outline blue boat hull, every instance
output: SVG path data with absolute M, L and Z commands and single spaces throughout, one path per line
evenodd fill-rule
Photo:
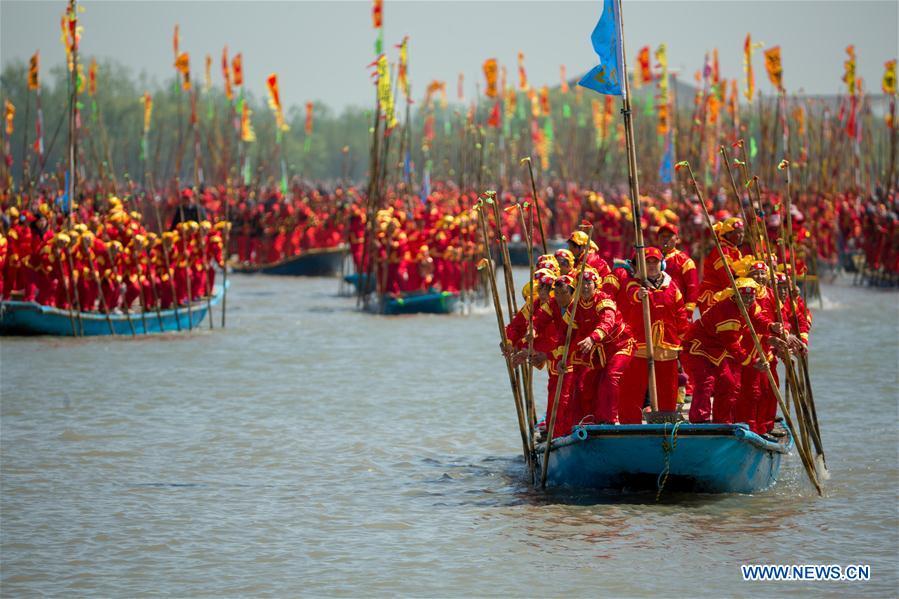
M 0 335 L 39 335 L 74 336 L 70 311 L 42 305 L 34 302 L 7 301 L 0 303 Z M 130 318 L 123 314 L 111 314 L 109 319 L 116 335 L 131 335 L 132 325 L 136 334 L 146 334 L 187 330 L 198 327 L 207 315 L 208 305 L 205 300 L 193 303 L 189 314 L 186 307 L 181 307 L 176 311 L 172 309 L 161 310 L 158 316 L 155 311 L 147 312 L 143 319 L 139 313 L 131 313 Z M 83 336 L 94 336 L 111 335 L 110 327 L 105 314 L 93 312 L 84 313 L 73 312 L 75 328 L 79 333 L 83 327 Z M 221 301 L 221 289 L 210 299 L 213 306 Z
M 249 265 L 239 264 L 233 265 L 233 272 L 248 274 L 257 273 L 272 275 L 293 276 L 320 276 L 327 277 L 336 276 L 340 271 L 347 252 L 346 245 L 334 248 L 316 249 L 306 251 L 301 255 L 289 258 L 277 263 L 260 265 Z
M 382 306 L 376 299 L 370 303 L 370 311 L 377 313 L 388 315 L 419 314 L 450 314 L 456 310 L 459 300 L 459 293 L 445 292 L 409 293 L 397 298 L 386 297 Z
M 592 425 L 576 427 L 571 435 L 555 439 L 549 458 L 547 485 L 591 489 L 656 489 L 669 464 L 665 489 L 711 493 L 754 493 L 763 491 L 776 484 L 783 455 L 792 448 L 792 438 L 786 437 L 779 443 L 770 442 L 748 430 L 745 424 L 684 424 L 675 429 L 674 424 L 621 425 Z M 545 443 L 537 447 L 538 462 L 542 462 Z

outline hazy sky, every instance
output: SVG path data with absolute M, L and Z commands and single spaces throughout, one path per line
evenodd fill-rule
M 282 99 L 287 106 L 317 99 L 339 109 L 348 105 L 369 105 L 374 97 L 366 66 L 374 59 L 370 2 L 255 1 L 166 1 L 84 0 L 82 53 L 100 58 L 113 58 L 160 81 L 173 75 L 172 31 L 175 23 L 180 24 L 182 50 L 190 52 L 194 80 L 201 80 L 205 54 L 213 55 L 213 84 L 221 85 L 220 55 L 226 43 L 231 54 L 243 51 L 246 84 L 257 93 L 265 93 L 265 77 L 273 71 L 279 74 Z M 898 1 L 727 1 L 625 0 L 623 6 L 628 60 L 631 65 L 640 46 L 667 43 L 670 66 L 689 78 L 702 66 L 704 52 L 719 47 L 722 77 L 742 77 L 742 44 L 747 31 L 754 40 L 782 47 L 785 87 L 823 95 L 840 91 L 846 45 L 856 44 L 858 72 L 870 90 L 879 92 L 884 62 L 897 56 L 899 11 Z M 558 84 L 560 64 L 565 64 L 570 78 L 588 70 L 596 61 L 588 38 L 601 11 L 602 0 L 570 2 L 384 1 L 385 44 L 393 61 L 402 35 L 410 35 L 410 72 L 414 96 L 420 98 L 429 80 L 447 80 L 451 99 L 455 98 L 458 73 L 464 72 L 467 97 L 473 96 L 476 82 L 483 84 L 482 61 L 493 56 L 508 67 L 510 82 L 517 82 L 516 52 L 523 51 L 531 84 Z M 58 22 L 66 3 L 59 0 L 0 0 L 0 57 L 3 65 L 41 50 L 43 69 L 63 61 Z M 771 93 L 760 51 L 754 57 L 757 88 Z

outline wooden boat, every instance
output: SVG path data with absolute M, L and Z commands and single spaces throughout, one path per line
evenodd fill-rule
M 133 328 L 136 334 L 142 334 L 183 331 L 199 327 L 207 314 L 209 303 L 204 299 L 191 304 L 190 314 L 187 307 L 179 307 L 177 311 L 173 309 L 146 312 L 142 318 L 140 313 L 131 312 L 129 321 L 129 315 L 115 313 L 109 315 L 109 321 L 104 313 L 94 312 L 75 312 L 39 304 L 35 302 L 13 301 L 0 302 L 0 335 L 38 335 L 77 336 L 73 329 L 73 322 L 78 335 L 91 336 L 111 335 L 110 322 L 116 335 L 130 336 Z M 216 305 L 221 301 L 222 293 L 219 286 L 211 299 L 211 304 Z
M 348 250 L 348 246 L 343 245 L 331 248 L 320 248 L 307 250 L 299 255 L 290 257 L 278 262 L 267 264 L 257 264 L 231 263 L 233 272 L 248 274 L 257 273 L 272 275 L 297 276 L 318 276 L 329 277 L 338 275 Z
M 459 302 L 460 296 L 459 292 L 437 291 L 428 291 L 426 292 L 412 292 L 393 297 L 385 295 L 379 302 L 378 298 L 373 298 L 367 308 L 370 312 L 387 315 L 416 314 L 422 313 L 433 314 L 449 314 L 454 312 Z
M 519 241 L 517 242 L 508 242 L 508 248 L 511 266 L 529 266 L 527 244 L 523 242 Z M 547 248 L 550 253 L 554 253 L 557 249 L 564 249 L 568 247 L 566 241 L 559 238 L 547 240 Z M 542 246 L 538 245 L 533 247 L 533 255 L 535 260 L 542 252 Z M 495 251 L 493 256 L 499 256 Z
M 790 451 L 793 441 L 788 434 L 775 443 L 750 431 L 745 424 L 670 424 L 590 425 L 573 427 L 571 434 L 554 439 L 549 456 L 547 486 L 593 489 L 657 490 L 661 484 L 667 490 L 713 493 L 754 493 L 766 490 L 775 484 L 778 478 L 782 457 Z M 545 442 L 537 445 L 538 474 L 545 450 Z

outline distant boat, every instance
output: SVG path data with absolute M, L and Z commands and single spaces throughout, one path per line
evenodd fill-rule
M 232 271 L 239 273 L 259 273 L 273 275 L 296 276 L 312 276 L 333 277 L 339 273 L 348 250 L 346 244 L 331 248 L 320 248 L 307 250 L 296 256 L 292 256 L 278 262 L 267 264 L 232 263 Z
M 217 305 L 222 298 L 221 287 L 215 292 L 209 302 L 204 299 L 192 303 L 190 312 L 185 306 L 175 309 L 152 310 L 142 314 L 133 312 L 129 315 L 115 313 L 109 314 L 109 320 L 104 312 L 75 312 L 39 304 L 35 302 L 13 301 L 0 301 L 0 335 L 18 335 L 93 336 L 111 335 L 110 322 L 116 335 L 131 336 L 133 327 L 135 334 L 145 334 L 167 332 L 185 331 L 199 326 L 206 316 L 209 305 Z
M 507 244 L 511 266 L 529 266 L 528 251 L 527 244 L 521 241 L 510 242 Z M 559 238 L 547 240 L 547 248 L 549 253 L 553 253 L 559 249 L 564 249 L 568 248 L 566 240 Z M 533 255 L 535 262 L 537 257 L 543 253 L 542 245 L 533 246 Z M 502 260 L 495 251 L 494 254 L 501 265 Z
M 664 488 L 668 490 L 713 493 L 754 493 L 766 490 L 777 482 L 782 457 L 792 449 L 793 442 L 788 433 L 777 442 L 772 442 L 750 431 L 746 424 L 683 424 L 591 425 L 573 427 L 571 434 L 554 439 L 549 457 L 547 485 L 588 489 L 642 489 L 657 490 L 667 472 Z M 545 442 L 536 447 L 538 478 L 545 449 Z
M 374 296 L 368 304 L 368 311 L 375 313 L 387 315 L 417 314 L 421 313 L 434 314 L 449 314 L 455 312 L 461 295 L 457 292 L 441 291 L 428 291 L 426 292 L 414 292 L 404 293 L 398 296 L 385 295 L 381 301 Z

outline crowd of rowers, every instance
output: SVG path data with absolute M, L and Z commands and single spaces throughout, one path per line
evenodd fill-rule
M 798 293 L 790 293 L 791 278 L 781 269 L 771 273 L 764 260 L 743 253 L 744 223 L 740 218 L 730 217 L 716 223 L 714 228 L 725 255 L 714 249 L 705 257 L 702 274 L 691 257 L 678 247 L 679 229 L 675 224 L 664 224 L 653 229 L 653 246 L 645 248 L 647 284 L 636 277 L 633 259 L 613 268 L 598 254 L 598 247 L 582 229 L 568 236 L 568 248 L 539 257 L 533 279 L 523 289 L 526 303 L 506 328 L 507 343 L 501 350 L 519 365 L 530 355 L 536 367 L 546 368 L 549 374 L 547 408 L 552 404 L 559 376 L 564 374 L 552 436 L 568 435 L 577 424 L 642 424 L 648 385 L 646 340 L 641 301 L 648 295 L 651 312 L 653 353 L 659 414 L 677 419 L 679 392 L 693 395 L 688 415 L 690 423 L 745 423 L 759 435 L 775 435 L 776 397 L 771 391 L 764 366 L 766 361 L 775 374 L 779 354 L 807 351 L 811 316 Z M 738 304 L 726 269 L 731 269 L 755 332 L 759 335 L 765 355 L 759 355 Z M 572 334 L 568 359 L 562 364 L 566 334 L 573 315 Z M 575 308 L 574 299 L 580 269 L 584 269 L 581 296 Z M 776 291 L 782 303 L 780 318 L 773 295 Z
M 5 209 L 0 240 L 0 297 L 5 300 L 14 298 L 62 309 L 114 313 L 136 309 L 167 309 L 201 299 L 211 294 L 215 283 L 215 266 L 224 266 L 223 239 L 229 226 L 225 220 L 213 223 L 205 219 L 184 218 L 184 211 L 176 212 L 169 229 L 157 234 L 146 227 L 141 212 L 126 209 L 118 197 L 110 197 L 104 211 L 95 211 L 88 203 L 71 215 L 54 210 L 54 204 L 41 201 L 33 211 L 12 206 Z
M 348 244 L 357 272 L 373 272 L 380 291 L 393 294 L 433 289 L 451 291 L 470 288 L 477 283 L 476 263 L 481 254 L 477 221 L 470 212 L 479 197 L 473 192 L 463 192 L 449 181 L 434 181 L 431 193 L 423 200 L 400 184 L 386 190 L 379 210 L 370 210 L 365 194 L 351 186 L 336 186 L 329 190 L 295 182 L 286 196 L 275 187 L 226 189 L 223 185 L 176 191 L 167 197 L 138 192 L 113 203 L 87 183 L 74 215 L 63 215 L 55 194 L 47 188 L 32 198 L 0 195 L 0 296 L 9 299 L 11 295 L 61 307 L 73 304 L 75 287 L 72 283 L 66 300 L 65 286 L 77 277 L 86 292 L 79 303 L 83 310 L 101 310 L 105 298 L 110 309 L 179 305 L 203 296 L 213 287 L 213 267 L 229 257 L 245 263 L 273 263 L 314 250 Z M 899 209 L 895 195 L 798 194 L 790 212 L 797 245 L 797 279 L 802 280 L 808 263 L 835 264 L 841 251 L 863 248 L 869 264 L 899 271 Z M 633 245 L 633 224 L 625 189 L 607 188 L 602 194 L 571 184 L 554 182 L 541 188 L 542 221 L 548 238 L 563 236 L 582 220 L 593 222 L 598 255 L 610 264 Z M 669 223 L 677 223 L 682 247 L 701 262 L 711 244 L 695 204 L 676 200 L 669 189 L 642 198 L 644 231 Z M 530 187 L 517 182 L 498 195 L 502 206 L 531 201 Z M 523 238 L 522 221 L 517 211 L 502 210 L 502 232 L 511 240 Z M 763 195 L 768 227 L 778 228 L 781 199 L 775 192 Z M 726 195 L 717 193 L 711 204 L 718 221 L 728 216 Z M 66 245 L 74 260 L 71 268 L 64 256 Z M 89 249 L 85 250 L 82 233 L 88 233 Z M 227 234 L 225 220 L 233 223 Z

